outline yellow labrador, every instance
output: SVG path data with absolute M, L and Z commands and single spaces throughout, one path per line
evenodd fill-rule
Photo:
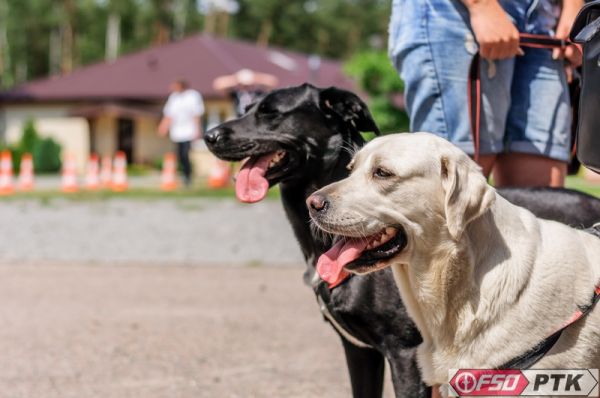
M 559 223 L 537 219 L 529 211 L 511 204 L 496 194 L 494 188 L 488 185 L 477 164 L 460 150 L 443 139 L 427 133 L 391 135 L 375 139 L 358 152 L 350 165 L 352 171 L 349 177 L 319 190 L 307 200 L 312 219 L 319 228 L 342 238 L 319 260 L 318 269 L 323 279 L 335 281 L 342 272 L 367 273 L 391 266 L 402 297 L 424 340 L 419 348 L 418 357 L 424 380 L 430 385 L 447 383 L 449 369 L 466 368 L 495 368 L 526 352 L 564 324 L 580 306 L 589 304 L 600 277 L 600 239 L 585 232 L 576 230 Z M 600 310 L 596 307 L 590 314 L 566 329 L 553 347 L 534 367 L 540 368 L 600 368 Z

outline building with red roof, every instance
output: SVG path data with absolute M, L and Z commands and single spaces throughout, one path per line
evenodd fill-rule
M 152 163 L 172 148 L 169 141 L 157 135 L 156 128 L 161 115 L 162 106 L 168 95 L 168 84 L 178 78 L 184 79 L 204 96 L 206 111 L 203 121 L 206 129 L 234 116 L 233 104 L 227 93 L 215 91 L 212 84 L 217 77 L 247 69 L 274 76 L 280 88 L 309 82 L 319 86 L 336 86 L 353 90 L 353 83 L 342 73 L 341 63 L 277 48 L 263 47 L 250 43 L 199 34 L 175 42 L 122 56 L 112 62 L 104 62 L 79 68 L 70 74 L 32 81 L 0 93 L 0 136 L 7 142 L 18 140 L 27 119 L 34 119 L 40 133 L 54 137 L 62 143 L 64 148 L 75 155 L 81 165 L 90 153 L 111 154 L 118 150 L 124 150 L 131 161 L 138 163 Z

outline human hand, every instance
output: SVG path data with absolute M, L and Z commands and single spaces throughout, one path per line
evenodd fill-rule
M 166 118 L 163 118 L 160 122 L 157 129 L 159 135 L 165 137 L 163 136 L 167 136 L 170 126 L 170 119 Z
M 198 118 L 195 118 L 195 132 L 194 136 L 192 140 L 196 140 L 204 138 L 203 137 L 203 130 L 200 117 L 196 117 Z
M 571 29 L 575 19 L 579 11 L 584 5 L 584 0 L 570 0 L 566 1 L 563 1 L 563 7 L 559 21 L 556 28 L 556 37 L 562 39 L 566 39 L 569 35 Z M 577 45 L 572 44 L 567 46 L 564 48 L 555 48 L 552 55 L 553 59 L 566 59 L 571 67 L 579 67 L 582 63 L 582 53 L 580 49 Z
M 491 60 L 510 58 L 523 53 L 519 46 L 519 32 L 502 8 L 496 0 L 472 0 L 470 1 L 464 1 L 469 11 L 471 26 L 478 44 L 481 57 Z

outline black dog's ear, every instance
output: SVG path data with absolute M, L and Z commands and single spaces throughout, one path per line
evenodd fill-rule
M 245 106 L 243 112 L 246 113 L 258 103 L 266 96 L 266 93 L 262 93 L 253 98 L 251 102 Z
M 334 87 L 320 90 L 319 95 L 319 106 L 322 112 L 329 115 L 334 114 L 341 118 L 346 122 L 354 125 L 357 130 L 361 132 L 373 132 L 378 136 L 380 132 L 366 104 L 356 95 L 348 91 L 339 89 Z

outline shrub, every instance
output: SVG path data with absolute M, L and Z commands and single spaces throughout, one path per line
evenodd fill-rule
M 32 119 L 30 119 L 26 122 L 21 139 L 18 145 L 21 153 L 33 153 L 35 144 L 39 140 L 39 136 L 35 127 L 35 125 Z
M 0 148 L 1 149 L 8 149 L 12 155 L 14 173 L 19 173 L 21 157 L 24 153 L 28 153 L 32 154 L 35 172 L 42 173 L 54 173 L 60 171 L 61 167 L 61 145 L 51 138 L 43 138 L 39 136 L 33 120 L 29 119 L 25 124 L 21 138 L 16 144 Z
M 51 138 L 43 138 L 36 141 L 32 153 L 35 171 L 38 173 L 54 173 L 60 171 L 61 167 L 61 145 Z
M 359 52 L 352 56 L 344 66 L 344 71 L 350 76 L 354 78 L 362 89 L 372 96 L 384 96 L 393 93 L 401 92 L 404 90 L 403 83 L 385 51 L 377 50 L 366 50 L 368 51 Z
M 370 50 L 356 53 L 344 66 L 345 72 L 349 75 L 358 83 L 359 87 L 367 93 L 370 97 L 368 103 L 372 114 L 378 126 L 383 133 L 406 131 L 408 130 L 408 116 L 404 111 L 395 107 L 392 103 L 391 98 L 396 94 L 403 92 L 403 83 L 397 72 L 392 65 L 385 51 L 375 50 Z

